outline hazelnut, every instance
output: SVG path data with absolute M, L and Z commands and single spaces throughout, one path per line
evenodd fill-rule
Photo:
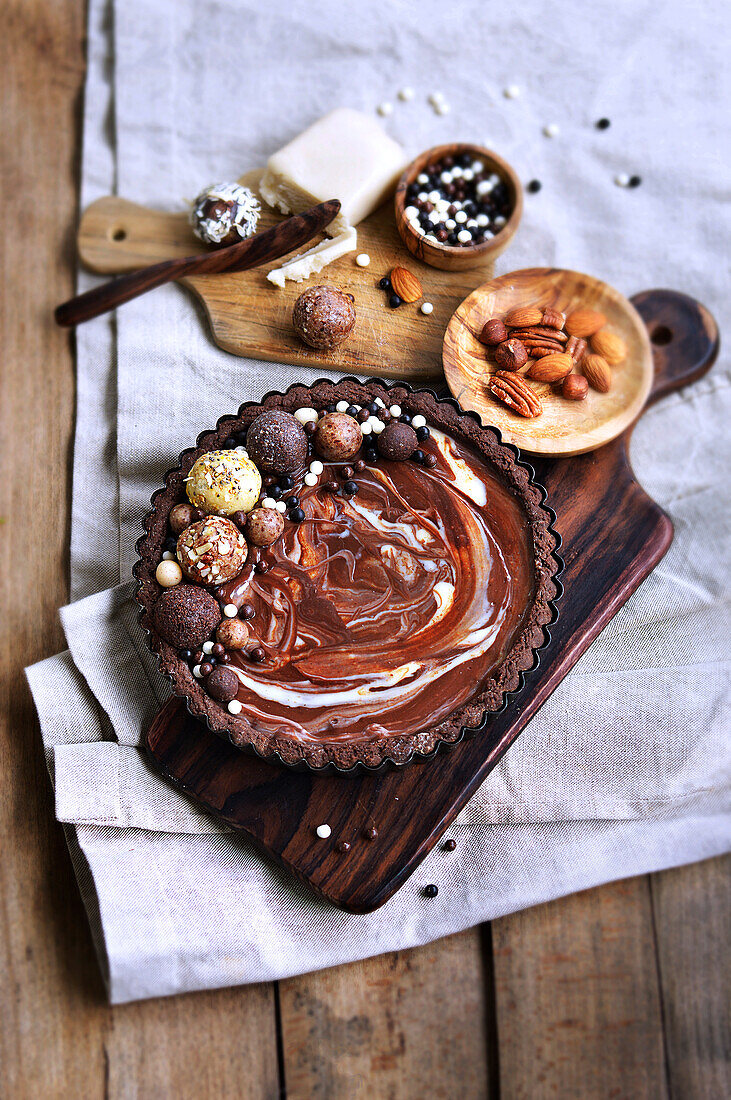
M 502 321 L 496 318 L 486 321 L 478 339 L 481 343 L 490 347 L 494 347 L 502 343 L 508 339 L 508 331 Z
M 498 346 L 495 352 L 495 359 L 501 370 L 508 371 L 515 371 L 524 366 L 528 359 L 528 355 L 525 347 L 516 337 L 505 341 Z
M 568 400 L 577 401 L 583 400 L 587 396 L 588 390 L 588 382 L 583 376 L 575 374 L 569 374 L 564 378 L 561 388 L 562 396 Z

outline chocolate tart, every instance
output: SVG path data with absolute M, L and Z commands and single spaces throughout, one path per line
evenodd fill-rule
M 525 673 L 536 667 L 556 614 L 561 561 L 556 552 L 560 543 L 544 493 L 514 447 L 502 444 L 497 429 L 483 427 L 475 415 L 428 390 L 346 378 L 336 383 L 321 379 L 309 387 L 299 383 L 221 418 L 214 430 L 202 433 L 152 498 L 134 570 L 140 622 L 161 669 L 193 715 L 233 745 L 275 763 L 324 771 L 369 770 L 426 758 L 485 728 L 490 716 L 525 686 Z M 253 666 L 240 651 L 232 654 L 245 708 L 237 715 L 209 695 L 189 664 L 155 629 L 153 609 L 162 591 L 155 579 L 173 505 L 185 500 L 185 479 L 197 458 L 249 426 L 264 409 L 324 408 L 341 400 L 364 406 L 376 398 L 413 416 L 423 415 L 433 435 L 422 446 L 435 452 L 434 468 L 382 459 L 361 473 L 362 493 L 350 498 L 324 492 L 322 485 L 299 492 L 308 518 L 301 524 L 288 523 L 280 545 L 254 551 L 240 578 L 211 591 L 223 606 L 253 591 L 266 631 L 258 636 L 267 649 L 267 664 Z M 262 553 L 272 567 L 263 573 L 252 572 Z

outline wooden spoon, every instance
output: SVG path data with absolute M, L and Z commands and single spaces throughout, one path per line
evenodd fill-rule
M 63 326 L 73 326 L 97 316 L 156 287 L 190 274 L 208 274 L 246 270 L 274 260 L 307 243 L 330 224 L 340 210 L 340 201 L 328 200 L 303 213 L 286 219 L 275 226 L 239 243 L 204 254 L 168 260 L 122 276 L 71 299 L 57 307 L 54 317 L 57 323 Z

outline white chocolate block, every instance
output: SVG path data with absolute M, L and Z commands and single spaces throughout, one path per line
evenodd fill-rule
M 288 261 L 279 268 L 274 269 L 267 274 L 267 280 L 280 288 L 284 287 L 286 280 L 300 282 L 321 271 L 323 267 L 356 248 L 357 242 L 357 231 L 353 228 L 348 228 L 345 232 L 332 239 L 327 239 L 312 248 Z
M 406 163 L 406 156 L 403 148 L 386 135 L 373 117 L 348 108 L 338 108 L 320 119 L 270 158 L 260 186 L 260 193 L 268 204 L 287 214 L 301 213 L 315 204 L 337 198 L 341 203 L 340 213 L 327 229 L 334 237 L 356 225 L 382 203 L 394 187 Z

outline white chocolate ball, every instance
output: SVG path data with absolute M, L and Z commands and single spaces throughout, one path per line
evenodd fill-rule
M 189 500 L 194 506 L 211 515 L 229 516 L 238 511 L 249 512 L 257 502 L 261 491 L 261 474 L 252 461 L 237 449 L 206 452 L 194 464 L 187 479 L 186 490 Z
M 167 588 L 173 587 L 182 581 L 183 575 L 181 568 L 177 561 L 167 559 L 160 562 L 157 567 L 155 574 L 155 579 L 162 587 Z

